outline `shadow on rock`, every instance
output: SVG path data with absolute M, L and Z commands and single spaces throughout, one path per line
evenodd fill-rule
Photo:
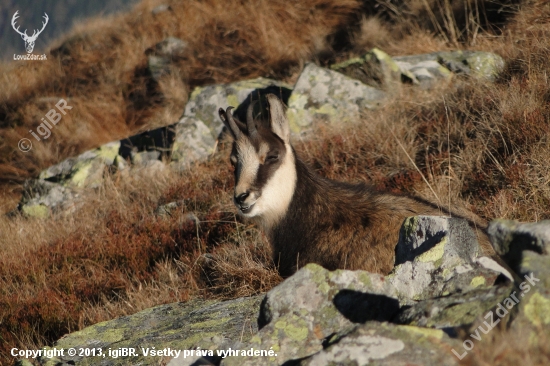
M 362 323 L 373 320 L 378 321 L 389 321 L 399 309 L 399 303 L 397 299 L 382 295 L 366 293 L 345 289 L 337 293 L 333 300 L 334 305 L 343 316 L 354 323 Z

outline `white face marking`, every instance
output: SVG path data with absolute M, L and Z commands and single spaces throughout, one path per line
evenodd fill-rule
M 285 157 L 281 165 L 269 179 L 264 186 L 262 192 L 262 196 L 254 207 L 257 211 L 258 218 L 260 223 L 267 232 L 284 216 L 292 199 L 296 184 L 296 171 L 293 152 L 289 145 L 285 145 L 286 151 Z
M 290 145 L 285 144 L 286 153 L 283 162 L 265 184 L 262 188 L 261 192 L 250 191 L 250 194 L 245 201 L 246 205 L 252 206 L 251 211 L 246 213 L 239 211 L 241 215 L 247 218 L 252 218 L 260 224 L 267 231 L 277 223 L 285 213 L 291 201 L 294 191 L 296 183 L 296 172 L 293 153 Z M 265 144 L 260 145 L 260 154 L 256 153 L 252 145 L 247 141 L 238 141 L 237 146 L 238 153 L 242 165 L 238 183 L 235 190 L 235 196 L 247 192 L 255 181 L 261 160 L 266 155 L 269 150 L 269 146 Z

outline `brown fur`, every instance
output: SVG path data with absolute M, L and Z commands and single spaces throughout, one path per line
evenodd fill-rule
M 363 184 L 354 185 L 328 180 L 316 174 L 297 157 L 295 158 L 298 175 L 296 190 L 286 215 L 268 234 L 273 250 L 274 259 L 282 276 L 288 276 L 307 263 L 316 263 L 330 270 L 339 269 L 360 269 L 383 274 L 389 273 L 394 266 L 395 246 L 398 240 L 399 230 L 405 218 L 417 215 L 448 215 L 445 210 L 439 209 L 436 205 L 418 198 L 402 196 L 379 192 Z M 475 230 L 486 254 L 492 254 L 492 248 L 485 233 L 485 223 L 468 220 Z

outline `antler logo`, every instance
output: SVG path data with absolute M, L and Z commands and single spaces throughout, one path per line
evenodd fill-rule
M 25 43 L 25 46 L 27 53 L 32 53 L 34 48 L 36 39 L 43 31 L 47 24 L 49 19 L 47 13 L 42 17 L 46 20 L 41 24 L 43 24 L 42 29 L 38 31 L 35 29 L 31 37 L 26 34 L 27 29 L 23 32 L 19 31 L 19 27 L 16 28 L 16 20 L 19 16 L 18 15 L 18 11 L 16 11 L 12 18 L 11 24 L 13 28 L 17 33 L 21 35 Z

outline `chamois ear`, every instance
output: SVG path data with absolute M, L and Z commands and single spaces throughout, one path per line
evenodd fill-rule
M 281 100 L 273 94 L 269 94 L 266 96 L 269 106 L 269 119 L 271 130 L 277 135 L 286 143 L 288 144 L 290 140 L 290 130 L 288 121 L 285 114 L 285 107 Z

